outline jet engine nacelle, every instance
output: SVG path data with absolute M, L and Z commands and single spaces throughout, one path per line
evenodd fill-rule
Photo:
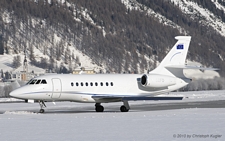
M 141 78 L 141 82 L 142 86 L 146 87 L 157 88 L 165 87 L 169 86 L 177 84 L 176 83 L 176 78 L 170 76 L 160 75 L 148 74 L 144 74 Z

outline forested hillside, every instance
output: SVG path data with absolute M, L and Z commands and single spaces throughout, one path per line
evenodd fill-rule
M 30 62 L 35 65 L 47 69 L 53 68 L 57 73 L 63 66 L 68 72 L 81 63 L 76 50 L 91 58 L 91 63 L 109 71 L 115 71 L 116 73 L 127 72 L 131 72 L 142 73 L 149 69 L 154 68 L 162 59 L 176 41 L 174 37 L 178 35 L 190 35 L 192 38 L 188 55 L 188 59 L 194 61 L 199 62 L 206 66 L 220 67 L 220 75 L 225 75 L 225 64 L 224 60 L 225 52 L 225 23 L 225 14 L 224 16 L 225 3 L 221 0 L 212 1 L 196 0 L 182 1 L 172 0 L 95 0 L 0 0 L 0 54 L 21 54 L 26 53 Z M 204 12 L 197 11 L 202 8 Z

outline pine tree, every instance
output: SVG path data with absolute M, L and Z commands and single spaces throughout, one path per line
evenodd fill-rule
M 1 34 L 0 37 L 0 55 L 3 55 L 4 53 L 4 49 L 3 38 Z
M 13 68 L 17 68 L 21 66 L 21 57 L 18 55 L 13 57 L 13 61 L 12 64 Z

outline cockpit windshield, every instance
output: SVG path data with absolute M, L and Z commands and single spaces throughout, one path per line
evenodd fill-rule
M 41 82 L 41 84 L 47 84 L 46 80 L 44 78 Z
M 30 79 L 32 80 L 30 80 L 25 84 L 27 85 L 34 79 Z
M 47 84 L 47 81 L 44 79 L 31 79 L 26 85 L 40 84 Z
M 36 84 L 34 83 L 38 80 L 34 79 L 29 83 L 32 84 Z
M 39 84 L 41 81 L 42 80 L 37 80 L 35 84 Z

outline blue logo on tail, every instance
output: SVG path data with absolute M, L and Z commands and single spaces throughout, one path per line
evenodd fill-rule
M 177 49 L 182 49 L 180 50 L 184 49 L 184 45 L 183 44 L 179 44 L 178 46 L 177 44 Z

